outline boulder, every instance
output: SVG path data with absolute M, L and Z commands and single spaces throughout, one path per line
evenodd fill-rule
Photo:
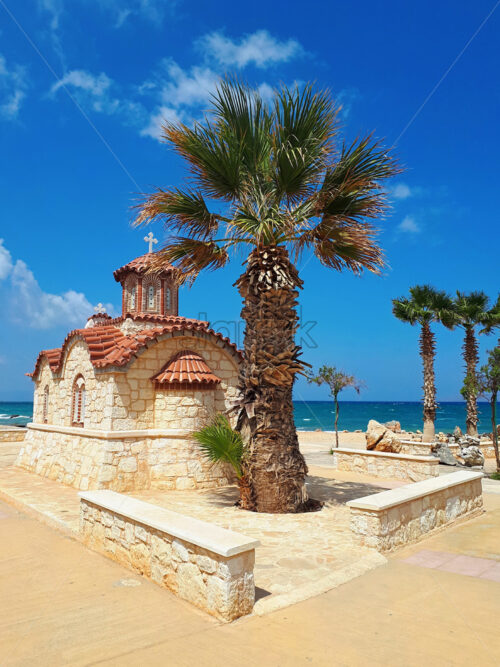
M 370 420 L 368 424 L 367 430 L 365 435 L 366 439 L 366 446 L 367 450 L 373 450 L 397 453 L 401 450 L 402 446 L 397 435 L 385 425 L 383 425 L 374 420 Z
M 465 466 L 470 467 L 480 466 L 481 468 L 484 464 L 484 457 L 479 447 L 475 445 L 470 445 L 468 446 L 461 446 L 460 451 L 460 456 L 463 461 Z
M 365 436 L 366 440 L 366 446 L 367 450 L 372 450 L 382 438 L 386 431 L 386 427 L 381 424 L 375 420 L 370 420 L 368 424 L 367 429 Z
M 388 429 L 387 429 L 382 438 L 375 446 L 373 450 L 378 451 L 393 453 L 399 453 L 402 448 L 402 444 L 399 439 L 397 435 Z
M 462 431 L 459 426 L 454 427 L 453 436 L 457 442 L 463 435 Z
M 439 442 L 434 446 L 432 450 L 432 454 L 438 458 L 440 462 L 446 465 L 457 466 L 457 461 L 453 455 L 447 443 L 445 442 Z
M 401 433 L 401 426 L 400 422 L 395 420 L 392 420 L 385 423 L 384 426 L 388 429 L 395 433 Z

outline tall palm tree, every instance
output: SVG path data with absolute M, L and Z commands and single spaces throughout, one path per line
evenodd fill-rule
M 414 325 L 420 324 L 420 350 L 423 366 L 423 442 L 432 442 L 435 438 L 436 394 L 434 365 L 435 353 L 435 335 L 431 328 L 431 322 L 448 322 L 447 316 L 452 308 L 452 299 L 443 291 L 439 291 L 428 285 L 417 285 L 409 289 L 410 297 L 401 297 L 393 300 L 393 314 L 400 320 Z
M 477 364 L 479 360 L 477 334 L 477 326 L 484 326 L 483 332 L 490 333 L 500 322 L 500 311 L 496 305 L 490 308 L 490 299 L 483 291 L 476 291 L 468 294 L 458 291 L 456 297 L 453 301 L 453 307 L 446 319 L 451 327 L 460 326 L 465 332 L 463 348 L 463 355 L 466 369 L 462 393 L 466 401 L 466 428 L 467 434 L 474 437 L 478 437 L 478 422 L 477 399 L 479 391 L 477 380 Z
M 136 224 L 143 224 L 161 218 L 170 237 L 157 256 L 156 268 L 166 261 L 177 264 L 183 280 L 194 280 L 202 269 L 216 269 L 228 263 L 230 251 L 240 247 L 249 248 L 245 271 L 235 283 L 244 301 L 242 316 L 245 321 L 244 359 L 240 374 L 241 399 L 239 425 L 248 443 L 248 475 L 257 512 L 296 512 L 308 501 L 305 486 L 306 464 L 300 452 L 293 416 L 292 390 L 296 374 L 305 369 L 294 339 L 298 321 L 296 303 L 302 281 L 294 264 L 303 251 L 310 250 L 326 267 L 360 273 L 365 269 L 377 273 L 383 265 L 383 255 L 375 240 L 375 230 L 368 220 L 380 217 L 387 203 L 382 183 L 400 171 L 392 155 L 370 136 L 355 140 L 351 145 L 337 144 L 339 132 L 336 108 L 328 93 L 309 86 L 275 89 L 272 102 L 267 105 L 257 92 L 235 80 L 222 80 L 213 96 L 208 116 L 191 127 L 181 124 L 164 123 L 162 136 L 187 163 L 191 180 L 186 188 L 157 189 L 140 204 Z M 218 200 L 218 205 L 209 209 L 209 200 Z

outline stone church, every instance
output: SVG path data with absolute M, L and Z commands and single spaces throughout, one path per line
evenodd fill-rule
M 150 251 L 116 270 L 113 275 L 122 288 L 122 315 L 114 319 L 101 311 L 89 318 L 85 328 L 70 331 L 60 347 L 40 352 L 31 376 L 34 383 L 34 414 L 16 465 L 40 475 L 83 490 L 108 488 L 118 491 L 153 488 L 170 489 L 208 488 L 226 485 L 231 481 L 231 472 L 225 466 L 213 466 L 204 459 L 189 434 L 204 423 L 211 414 L 229 409 L 237 396 L 238 372 L 241 356 L 236 346 L 220 334 L 209 328 L 209 322 L 178 316 L 178 287 L 175 280 L 176 267 L 168 266 L 158 273 L 147 272 L 153 255 L 150 234 Z

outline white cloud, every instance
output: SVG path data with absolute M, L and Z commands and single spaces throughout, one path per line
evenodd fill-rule
M 266 30 L 259 30 L 242 38 L 237 42 L 219 32 L 213 32 L 206 35 L 198 42 L 207 57 L 214 59 L 223 66 L 232 66 L 243 68 L 250 64 L 263 68 L 281 62 L 286 62 L 302 54 L 303 50 L 300 44 L 295 40 L 280 41 L 275 38 Z
M 4 245 L 4 240 L 0 238 L 0 280 L 4 279 L 8 276 L 11 271 L 13 266 L 11 254 L 8 250 Z
M 66 325 L 73 326 L 83 326 L 86 320 L 93 312 L 92 306 L 83 293 L 70 290 L 60 295 L 43 292 L 33 274 L 24 261 L 17 260 L 11 274 L 14 301 L 13 316 L 17 321 L 21 321 L 32 328 L 39 329 L 46 329 L 56 326 Z
M 61 294 L 51 294 L 43 291 L 33 273 L 24 261 L 19 259 L 13 263 L 11 254 L 4 244 L 3 239 L 0 239 L 0 279 L 11 278 L 3 292 L 3 296 L 10 302 L 9 314 L 12 320 L 34 329 L 46 329 L 58 326 L 78 327 L 84 326 L 88 317 L 94 313 L 93 307 L 84 294 L 73 290 L 69 290 Z M 110 304 L 105 304 L 108 314 L 114 314 L 114 307 Z M 2 310 L 7 310 L 2 305 Z
M 407 215 L 398 226 L 398 230 L 412 234 L 421 233 L 421 228 L 413 216 Z
M 0 53 L 0 117 L 9 120 L 13 120 L 17 118 L 23 101 L 26 95 L 27 83 L 25 68 L 19 65 L 15 64 L 8 66 L 5 58 Z
M 159 141 L 162 139 L 162 126 L 165 121 L 170 122 L 179 122 L 180 119 L 177 111 L 171 107 L 161 106 L 150 117 L 148 125 L 140 131 L 141 136 L 148 136 Z
M 128 22 L 135 18 L 139 18 L 160 26 L 167 14 L 172 12 L 177 4 L 176 0 L 79 0 L 85 8 L 94 7 L 110 17 L 114 28 L 120 28 Z M 57 31 L 60 27 L 61 20 L 66 10 L 71 11 L 71 4 L 77 1 L 75 0 L 71 3 L 67 0 L 38 0 L 39 11 L 49 14 L 50 20 L 50 27 L 52 31 Z
M 398 183 L 400 184 L 395 185 L 392 192 L 393 198 L 403 200 L 412 196 L 413 193 L 411 189 L 408 185 L 403 183 Z
M 83 103 L 97 112 L 111 114 L 116 112 L 120 104 L 119 100 L 113 97 L 111 93 L 112 80 L 104 73 L 94 75 L 84 70 L 73 70 L 68 72 L 58 81 L 51 87 L 50 94 L 55 95 L 62 87 L 70 90 L 75 96 L 79 103 Z

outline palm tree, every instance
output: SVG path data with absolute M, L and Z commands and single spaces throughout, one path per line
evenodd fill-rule
M 490 309 L 490 299 L 483 291 L 478 291 L 467 294 L 457 291 L 456 297 L 453 301 L 453 306 L 446 320 L 450 327 L 460 326 L 465 332 L 463 348 L 463 353 L 466 369 L 463 387 L 461 392 L 466 401 L 466 434 L 475 437 L 479 436 L 477 426 L 478 422 L 477 399 L 479 391 L 477 376 L 477 364 L 479 360 L 477 336 L 476 330 L 478 326 L 484 326 L 483 332 L 488 333 L 500 323 L 500 312 L 496 305 Z
M 241 402 L 238 424 L 249 444 L 248 473 L 257 512 L 296 512 L 303 508 L 307 498 L 305 487 L 306 464 L 300 452 L 293 416 L 292 390 L 296 374 L 305 368 L 294 340 L 298 319 L 295 305 L 302 282 L 294 263 L 304 250 L 312 250 L 321 263 L 336 270 L 348 269 L 359 274 L 365 269 L 379 273 L 384 261 L 369 220 L 379 217 L 387 205 L 382 183 L 400 171 L 392 155 L 370 136 L 338 146 L 337 110 L 328 93 L 308 87 L 275 90 L 272 102 L 267 105 L 256 91 L 236 81 L 224 80 L 217 87 L 208 116 L 191 127 L 181 124 L 164 123 L 162 136 L 187 163 L 191 180 L 186 188 L 159 189 L 141 202 L 135 224 L 144 224 L 161 218 L 170 237 L 157 255 L 156 268 L 166 261 L 178 265 L 182 280 L 193 281 L 202 269 L 216 269 L 228 263 L 230 251 L 239 247 L 250 248 L 245 271 L 235 283 L 244 301 L 242 316 L 245 321 L 244 359 L 240 373 Z M 209 210 L 209 200 L 218 200 L 219 204 Z
M 206 425 L 191 435 L 197 441 L 205 457 L 214 465 L 221 462 L 231 465 L 236 476 L 240 495 L 240 505 L 245 509 L 253 509 L 251 490 L 245 470 L 247 451 L 240 433 L 233 429 L 226 415 L 219 413 L 213 416 Z
M 359 394 L 364 383 L 353 376 L 349 375 L 333 366 L 324 365 L 319 368 L 317 375 L 311 372 L 306 375 L 308 382 L 320 385 L 327 384 L 330 389 L 331 396 L 333 397 L 335 405 L 335 424 L 336 447 L 339 447 L 338 427 L 339 411 L 339 404 L 338 397 L 340 392 L 344 389 L 351 387 Z
M 448 322 L 447 316 L 452 307 L 452 299 L 443 291 L 439 291 L 428 285 L 417 285 L 409 289 L 410 296 L 393 299 L 393 313 L 400 321 L 420 326 L 420 350 L 423 366 L 423 434 L 422 441 L 431 443 L 435 438 L 436 394 L 434 365 L 435 355 L 435 335 L 431 328 L 431 322 Z
M 492 439 L 494 447 L 497 469 L 497 473 L 500 473 L 500 456 L 498 442 L 498 433 L 496 421 L 496 410 L 498 393 L 500 392 L 500 345 L 489 352 L 488 361 L 486 365 L 482 366 L 478 381 L 480 394 L 488 398 L 491 410 Z

